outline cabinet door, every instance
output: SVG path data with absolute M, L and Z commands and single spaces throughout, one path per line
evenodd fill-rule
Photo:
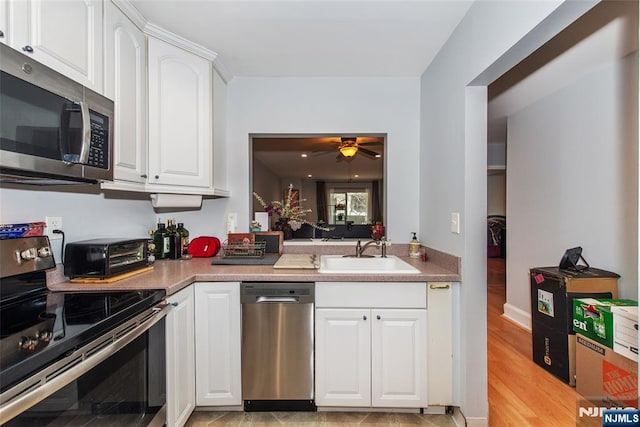
M 195 406 L 195 353 L 194 342 L 195 338 L 194 323 L 194 299 L 193 286 L 190 286 L 167 298 L 173 306 L 167 317 L 166 324 L 167 380 L 166 386 L 167 400 L 167 426 L 184 426 Z
M 8 34 L 9 12 L 9 5 L 8 0 L 0 0 L 0 43 L 9 44 Z
M 371 322 L 372 360 L 371 382 L 372 394 L 372 407 L 427 407 L 427 380 L 426 376 L 427 362 L 426 309 L 401 309 L 395 310 L 373 309 Z
M 371 398 L 370 375 L 371 370 L 370 311 L 365 309 L 316 309 L 316 357 L 315 361 L 316 369 L 316 405 L 321 406 L 342 406 L 355 407 L 360 406 L 367 407 L 371 405 Z
M 29 55 L 33 58 L 99 93 L 103 93 L 102 58 L 102 0 L 63 0 L 57 1 L 23 0 L 8 2 L 8 41 L 11 46 Z
M 238 405 L 242 404 L 241 385 L 241 322 L 240 299 L 240 283 L 236 282 L 228 283 L 209 283 L 204 282 L 195 284 L 196 339 L 196 404 L 200 406 L 223 406 Z
M 146 183 L 146 40 L 144 35 L 111 1 L 105 1 L 105 95 L 115 101 L 114 153 L 114 179 L 142 183 Z
M 453 321 L 452 315 L 453 309 L 452 284 L 435 282 L 428 284 L 428 345 L 429 349 L 428 356 L 428 405 L 451 405 L 453 401 L 453 331 L 452 327 Z
M 212 139 L 212 102 L 211 65 L 209 61 L 157 39 L 149 38 L 148 43 L 149 71 L 149 184 L 179 185 L 199 187 L 211 187 Z

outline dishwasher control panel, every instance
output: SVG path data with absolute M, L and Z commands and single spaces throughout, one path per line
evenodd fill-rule
M 269 302 L 282 303 L 313 303 L 315 298 L 314 287 L 314 282 L 290 282 L 285 283 L 277 282 L 243 282 L 241 285 L 241 304 Z

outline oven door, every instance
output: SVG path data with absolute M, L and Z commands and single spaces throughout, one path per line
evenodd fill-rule
M 165 421 L 166 390 L 165 385 L 165 316 L 171 306 L 164 304 L 151 310 L 145 318 L 138 320 L 136 324 L 128 323 L 67 356 L 37 375 L 21 383 L 21 390 L 10 389 L 3 393 L 0 409 L 0 424 L 7 426 L 66 425 L 119 425 L 134 426 L 163 425 Z

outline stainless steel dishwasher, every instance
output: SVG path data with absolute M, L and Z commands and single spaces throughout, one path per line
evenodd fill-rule
M 315 410 L 314 397 L 314 283 L 274 283 L 270 282 L 254 283 L 244 282 L 241 286 L 242 320 L 242 374 L 244 407 L 246 411 L 297 410 Z

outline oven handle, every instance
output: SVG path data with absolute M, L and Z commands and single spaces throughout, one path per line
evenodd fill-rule
M 149 315 L 147 311 L 135 319 L 146 318 L 136 327 L 95 353 L 87 357 L 84 353 L 88 351 L 87 346 L 77 350 L 58 363 L 64 366 L 64 362 L 83 357 L 81 362 L 48 381 L 45 379 L 52 373 L 43 374 L 39 381 L 40 385 L 1 406 L 0 407 L 0 426 L 46 398 L 89 371 L 144 333 L 167 315 L 172 308 L 171 304 L 164 300 L 151 309 L 153 315 Z M 99 339 L 92 342 L 103 341 Z M 4 393 L 12 392 L 9 390 Z

